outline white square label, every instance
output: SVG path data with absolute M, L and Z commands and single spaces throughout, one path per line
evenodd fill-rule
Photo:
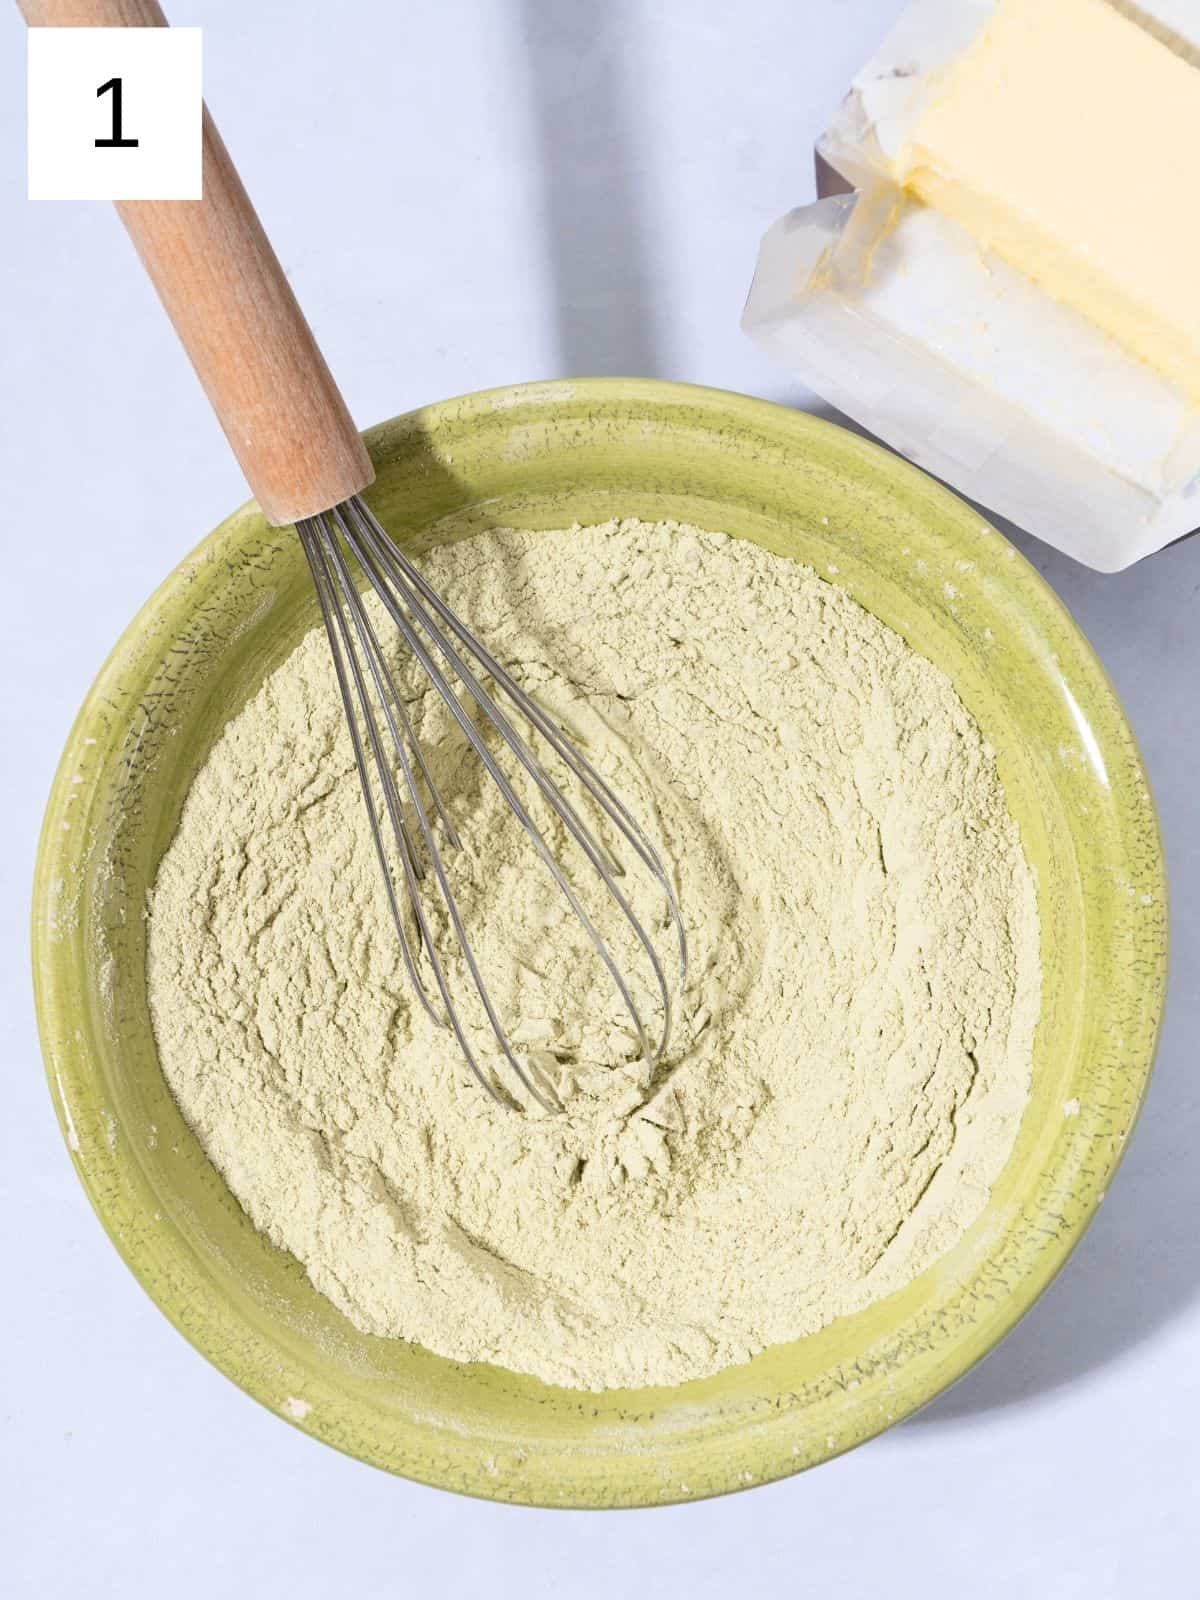
M 202 196 L 202 99 L 201 30 L 197 28 L 31 28 L 28 33 L 28 195 L 34 200 L 93 199 L 118 200 L 163 199 L 197 200 Z

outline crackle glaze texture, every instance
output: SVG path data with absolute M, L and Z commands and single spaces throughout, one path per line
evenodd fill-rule
M 933 1397 L 1000 1339 L 1058 1270 L 1103 1196 L 1141 1102 L 1155 1047 L 1166 969 L 1166 895 L 1156 819 L 1137 750 L 1114 696 L 1086 643 L 1042 580 L 976 513 L 912 468 L 843 430 L 778 407 L 712 391 L 633 380 L 586 380 L 483 393 L 402 417 L 367 436 L 380 473 L 372 502 L 392 531 L 416 551 L 489 525 L 548 529 L 624 516 L 682 521 L 747 540 L 825 572 L 947 674 L 989 742 L 1038 887 L 1044 984 L 1031 1099 L 1013 1152 L 983 1213 L 957 1246 L 907 1288 L 802 1340 L 770 1348 L 745 1365 L 676 1387 L 579 1394 L 486 1365 L 460 1366 L 414 1346 L 360 1334 L 309 1284 L 298 1265 L 255 1232 L 180 1117 L 160 1072 L 147 1012 L 143 905 L 192 778 L 225 723 L 312 624 L 315 613 L 303 556 L 291 531 L 270 529 L 251 505 L 220 526 L 152 597 L 103 668 L 68 742 L 46 817 L 35 888 L 34 957 L 43 1045 L 59 1116 L 81 1178 L 117 1246 L 161 1308 L 229 1376 L 291 1423 L 365 1460 L 429 1483 L 516 1502 L 579 1506 L 661 1503 L 725 1491 L 782 1476 L 856 1445 Z

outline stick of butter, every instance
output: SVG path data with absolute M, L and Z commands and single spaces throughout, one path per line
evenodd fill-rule
M 893 167 L 896 182 L 950 218 L 1057 298 L 1088 316 L 1133 354 L 1200 395 L 1200 216 L 1196 204 L 1195 164 L 1200 155 L 1200 71 L 1107 0 L 999 0 L 993 15 L 964 53 L 935 82 Z
M 1097 0 L 911 0 L 895 28 L 861 72 L 818 149 L 855 192 L 790 212 L 764 238 L 742 326 L 755 341 L 793 366 L 818 393 L 951 485 L 1098 570 L 1116 571 L 1200 525 L 1200 273 L 1200 229 L 1187 176 L 1200 146 L 1200 0 Z

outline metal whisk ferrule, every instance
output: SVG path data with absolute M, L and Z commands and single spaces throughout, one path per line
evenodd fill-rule
M 588 759 L 444 601 L 356 495 L 327 511 L 296 523 L 319 598 L 383 881 L 409 979 L 431 1019 L 452 1031 L 468 1065 L 488 1093 L 503 1105 L 521 1104 L 485 1065 L 470 1034 L 433 929 L 427 895 L 438 895 L 474 992 L 504 1061 L 527 1096 L 548 1111 L 562 1109 L 555 1088 L 521 1061 L 495 1005 L 451 884 L 433 820 L 439 818 L 445 844 L 456 850 L 461 842 L 420 743 L 355 574 L 355 566 L 366 577 L 407 649 L 427 676 L 585 932 L 630 1018 L 642 1059 L 652 1077 L 667 1047 L 672 1027 L 672 986 L 656 946 L 621 882 L 625 869 L 536 753 L 530 739 L 540 740 L 657 885 L 678 945 L 678 983 L 686 977 L 687 941 L 673 880 L 641 825 Z M 462 699 L 463 693 L 553 813 L 615 904 L 653 976 L 658 1025 L 652 1031 L 609 943 Z M 436 998 L 422 970 L 422 953 Z

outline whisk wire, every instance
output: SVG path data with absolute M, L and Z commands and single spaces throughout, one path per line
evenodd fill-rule
M 517 1058 L 488 991 L 434 838 L 428 815 L 417 788 L 415 774 L 386 702 L 385 678 L 391 680 L 348 565 L 328 527 L 322 531 L 327 557 L 332 560 L 349 614 L 363 647 L 372 678 L 394 741 L 400 767 L 451 924 L 475 988 L 503 1054 L 525 1090 L 548 1110 L 556 1108 L 532 1083 Z M 506 1097 L 483 1071 L 467 1039 L 425 912 L 413 882 L 408 885 L 422 938 L 446 1011 L 446 1018 L 478 1079 L 502 1104 Z M 395 827 L 404 828 L 395 784 L 380 742 L 375 751 L 390 816 Z M 366 690 L 361 676 L 357 679 L 362 695 Z
M 371 788 L 368 765 L 360 727 L 358 711 L 348 676 L 341 635 L 342 617 L 317 531 L 310 524 L 300 523 L 298 529 L 320 602 L 333 663 L 362 788 L 376 852 L 407 973 L 424 1007 L 434 1021 L 441 1025 L 442 1021 L 432 1003 L 419 972 L 399 904 Z M 406 873 L 415 869 L 415 857 L 402 818 L 391 817 L 399 840 Z
M 598 772 L 456 614 L 388 535 L 361 499 L 356 496 L 345 507 L 370 546 L 380 551 L 408 585 L 415 589 L 567 765 L 574 772 L 656 879 L 666 899 L 670 921 L 675 928 L 679 947 L 680 985 L 686 980 L 687 958 L 686 931 L 674 885 L 661 859 L 634 816 Z
M 390 732 L 397 743 L 411 749 L 415 762 L 445 829 L 448 841 L 454 850 L 461 847 L 461 841 L 430 769 L 420 742 L 417 738 L 370 618 L 359 602 L 357 590 L 350 579 L 352 596 L 347 596 L 354 613 L 356 624 L 361 630 L 368 647 L 368 658 L 371 662 Z M 344 533 L 349 538 L 339 507 L 333 513 Z M 417 862 L 417 877 L 423 877 L 423 871 Z M 394 719 L 398 720 L 403 731 L 402 738 Z M 339 563 L 339 572 L 344 569 L 344 563 Z
M 501 1104 L 512 1105 L 511 1099 L 481 1066 L 464 1029 L 419 895 L 416 857 L 368 693 L 354 637 L 354 606 L 348 623 L 336 590 L 340 588 L 349 605 L 346 586 L 358 598 L 353 581 L 328 527 L 300 528 L 321 603 L 352 738 L 357 767 L 391 911 L 407 971 L 427 1012 L 438 1026 L 450 1027 L 473 1074 L 491 1097 Z M 409 901 L 445 1010 L 439 1014 L 421 977 L 399 904 L 378 816 L 373 785 L 358 722 L 360 712 L 368 734 L 386 810 L 399 846 Z M 428 822 L 415 787 L 415 778 L 404 748 L 397 742 L 398 761 L 424 833 L 428 834 Z M 555 1109 L 528 1079 L 509 1047 L 505 1052 L 517 1076 L 530 1095 L 548 1110 Z M 478 978 L 478 970 L 466 939 L 462 940 L 469 967 Z M 347 660 L 358 696 L 357 708 L 344 667 Z M 508 1043 L 502 1028 L 495 1029 L 503 1049 Z M 335 588 L 331 565 L 339 581 Z
M 452 1031 L 472 1072 L 492 1097 L 503 1104 L 515 1103 L 497 1079 L 480 1064 L 452 994 L 448 973 L 432 932 L 419 887 L 425 876 L 422 853 L 405 816 L 393 768 L 397 764 L 417 823 L 417 831 L 474 989 L 502 1055 L 526 1093 L 547 1110 L 562 1109 L 553 1091 L 543 1092 L 523 1069 L 493 1002 L 463 921 L 421 792 L 424 786 L 452 848 L 461 844 L 346 556 L 352 556 L 517 820 L 586 934 L 629 1015 L 643 1059 L 652 1073 L 663 1055 L 672 1027 L 671 989 L 654 943 L 617 879 L 624 869 L 582 817 L 476 674 L 463 653 L 470 656 L 549 746 L 624 839 L 661 891 L 678 938 L 680 983 L 686 974 L 687 942 L 674 885 L 645 832 L 604 779 L 429 585 L 356 495 L 330 511 L 297 524 L 320 601 L 378 858 L 407 973 L 431 1019 Z M 535 786 L 598 875 L 649 962 L 662 1010 L 662 1029 L 653 1045 L 627 978 L 536 823 L 426 642 L 426 638 Z M 440 1014 L 424 981 L 399 899 L 371 773 L 370 749 L 387 820 L 396 839 L 405 890 L 443 1008 Z M 370 693 L 368 676 L 391 741 L 394 763 L 388 754 Z
M 475 675 L 432 622 L 400 572 L 393 569 L 387 573 L 413 617 L 430 636 L 477 705 L 501 735 L 581 848 L 628 922 L 646 954 L 658 984 L 664 1015 L 663 1029 L 657 1046 L 652 1046 L 638 1008 L 615 958 L 550 850 L 542 834 L 457 699 L 456 695 L 391 595 L 375 561 L 377 553 L 388 568 L 387 553 L 352 546 L 398 627 L 460 724 L 472 746 L 534 843 L 539 855 L 586 932 L 612 980 L 632 1020 L 641 1052 L 651 1072 L 660 1058 L 671 1026 L 670 990 L 658 956 L 648 934 L 616 882 L 599 843 L 582 822 L 574 808 L 528 749 L 526 742 L 483 689 Z

